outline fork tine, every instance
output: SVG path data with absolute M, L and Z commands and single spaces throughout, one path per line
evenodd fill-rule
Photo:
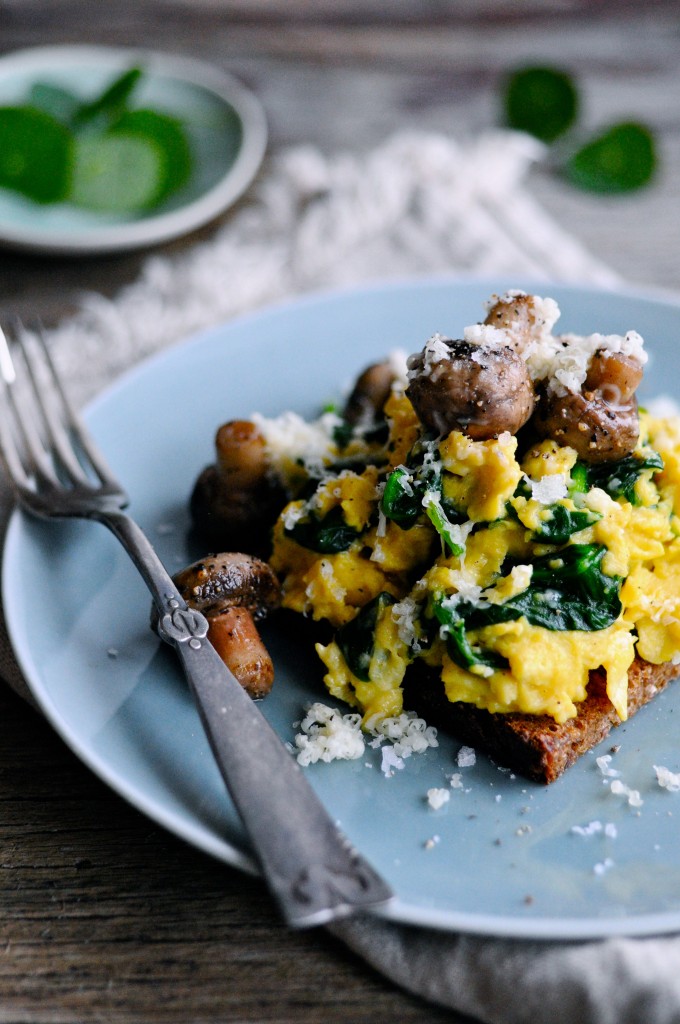
M 28 331 L 19 323 L 12 339 L 21 364 L 14 359 L 7 336 L 0 329 L 0 375 L 3 379 L 6 400 L 2 431 L 2 445 L 6 453 L 5 461 L 8 471 L 18 485 L 26 489 L 34 483 L 37 488 L 61 489 L 65 486 L 90 488 L 102 486 L 107 489 L 122 492 L 107 464 L 75 412 L 66 394 L 40 327 Z M 19 392 L 20 385 L 26 385 L 26 392 Z
M 114 484 L 118 486 L 113 474 L 107 463 L 84 424 L 76 413 L 65 391 L 60 377 L 57 371 L 50 351 L 46 343 L 42 328 L 38 327 L 35 333 L 49 375 L 52 388 L 59 397 L 63 418 L 61 426 L 66 428 L 72 441 L 76 442 L 78 448 L 87 461 L 89 467 L 103 484 Z M 61 440 L 60 430 L 55 426 L 53 434 L 55 441 Z M 32 367 L 28 359 L 29 371 Z M 60 455 L 65 454 L 60 450 Z
M 41 333 L 34 335 L 40 347 L 40 357 L 34 354 L 29 343 L 28 332 L 20 325 L 16 335 L 16 343 L 22 355 L 25 368 L 32 387 L 32 397 L 41 415 L 45 431 L 46 448 L 56 465 L 57 470 L 66 470 L 72 483 L 88 484 L 89 480 L 86 470 L 79 461 L 70 442 L 67 432 L 70 428 L 70 422 L 65 421 L 61 411 L 57 409 L 57 400 L 64 404 L 64 395 L 52 364 Z M 31 438 L 30 448 L 33 454 L 39 451 L 42 443 L 38 433 L 24 415 L 21 422 Z M 37 463 L 48 479 L 58 481 L 53 472 L 47 472 L 42 459 Z M 41 381 L 39 369 L 48 369 L 47 380 Z
M 6 402 L 4 412 L 3 446 L 11 475 L 17 483 L 24 487 L 31 486 L 31 477 L 48 486 L 58 486 L 59 482 L 32 417 L 21 409 L 17 394 L 20 378 L 5 333 L 0 333 L 0 350 L 2 350 L 2 372 Z
M 2 381 L 4 401 L 0 402 L 0 456 L 10 479 L 16 487 L 24 489 L 30 487 L 30 481 L 27 475 L 19 453 L 10 421 L 10 408 L 13 404 L 12 386 L 16 380 L 15 368 L 4 332 L 0 329 L 0 377 Z

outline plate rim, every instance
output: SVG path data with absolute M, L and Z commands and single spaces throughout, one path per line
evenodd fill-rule
M 631 918 L 609 917 L 584 919 L 555 916 L 531 919 L 423 907 L 397 897 L 389 906 L 373 911 L 376 917 L 396 923 L 452 933 L 462 933 L 490 938 L 566 942 L 577 940 L 586 941 L 614 937 L 644 937 L 669 934 L 680 929 L 680 911 L 641 914 Z M 158 824 L 202 851 L 239 870 L 259 876 L 259 871 L 253 859 L 226 840 L 169 812 L 159 811 L 159 804 L 145 797 L 139 787 L 128 784 L 100 758 L 88 754 L 77 740 L 77 735 L 61 717 L 39 681 L 36 686 L 30 652 L 16 649 L 12 624 L 15 604 L 9 599 L 9 578 L 12 546 L 18 544 L 23 514 L 15 508 L 9 521 L 3 545 L 1 589 L 10 643 L 31 693 L 52 726 L 83 763 L 92 770 L 117 794 Z M 404 287 L 420 289 L 447 286 L 487 286 L 498 292 L 503 275 L 485 277 L 443 274 L 373 281 L 359 285 L 325 289 L 287 298 L 195 332 L 146 358 L 128 369 L 90 401 L 85 408 L 86 418 L 96 412 L 98 405 L 115 398 L 115 393 L 138 375 L 151 372 L 155 363 L 162 362 L 173 352 L 180 353 L 188 347 L 208 343 L 211 337 L 269 316 L 294 312 L 300 307 L 341 300 L 357 293 L 387 292 Z M 645 301 L 670 307 L 680 315 L 680 295 L 664 289 L 591 286 L 587 284 L 525 281 L 519 284 L 536 289 L 617 297 L 622 294 L 635 301 Z
M 20 70 L 39 72 L 61 67 L 73 68 L 75 64 L 103 61 L 112 69 L 135 63 L 143 63 L 148 70 L 205 89 L 236 113 L 242 125 L 242 141 L 233 163 L 215 184 L 195 198 L 177 209 L 122 223 L 44 233 L 37 229 L 0 225 L 0 244 L 12 249 L 49 255 L 81 255 L 123 252 L 153 246 L 187 234 L 207 224 L 230 206 L 245 192 L 256 176 L 266 153 L 268 134 L 267 119 L 261 102 L 251 90 L 229 72 L 197 58 L 140 47 L 111 46 L 91 44 L 58 44 L 24 48 L 0 56 L 0 89 L 4 76 Z

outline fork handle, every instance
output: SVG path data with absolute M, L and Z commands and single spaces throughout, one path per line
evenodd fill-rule
M 202 614 L 189 609 L 142 529 L 124 512 L 105 512 L 96 516 L 121 542 L 143 576 L 157 606 L 159 636 L 177 651 L 221 774 L 248 833 L 263 874 L 289 925 L 306 928 L 387 903 L 394 896 L 388 886 L 335 825 L 289 752 L 206 638 L 209 624 Z

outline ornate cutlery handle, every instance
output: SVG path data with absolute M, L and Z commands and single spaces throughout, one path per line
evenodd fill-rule
M 384 904 L 394 896 L 382 879 L 350 844 L 331 819 L 291 755 L 206 638 L 209 624 L 201 613 L 189 609 L 141 528 L 123 512 L 105 512 L 94 516 L 118 537 L 141 573 L 157 605 L 159 636 L 177 650 L 216 761 L 250 838 L 263 873 L 289 925 L 300 927 L 318 925 L 349 914 Z

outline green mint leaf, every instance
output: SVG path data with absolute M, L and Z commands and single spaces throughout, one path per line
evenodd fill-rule
M 105 128 L 112 124 L 124 113 L 128 101 L 142 74 L 141 68 L 134 67 L 121 74 L 93 100 L 79 105 L 73 116 L 73 126 L 79 128 L 90 125 L 96 122 L 101 122 Z
M 575 121 L 579 105 L 576 87 L 571 77 L 562 71 L 546 67 L 528 67 L 514 72 L 507 81 L 504 97 L 505 118 L 509 127 L 526 132 L 547 143 L 552 142 L 566 131 Z
M 192 155 L 186 133 L 180 121 L 176 118 L 148 109 L 137 109 L 123 113 L 112 131 L 117 135 L 123 134 L 150 141 L 164 151 L 163 173 L 155 203 L 159 203 L 186 184 L 192 172 Z
M 32 85 L 28 95 L 28 104 L 52 116 L 64 125 L 69 126 L 81 102 L 77 96 L 68 90 L 56 85 L 46 82 L 37 82 Z
M 87 135 L 77 139 L 74 150 L 73 181 L 67 200 L 77 206 L 96 211 L 114 213 L 135 213 L 154 207 L 162 193 L 163 184 L 166 178 L 165 152 L 152 140 L 122 133 L 109 133 L 105 135 Z
M 570 158 L 564 168 L 564 174 L 572 183 L 585 190 L 603 193 L 621 193 L 639 189 L 651 180 L 657 165 L 654 137 L 648 128 L 638 123 L 629 122 L 615 125 L 600 136 L 587 143 Z
M 0 108 L 0 186 L 15 191 L 40 204 L 60 202 L 66 197 L 72 160 L 72 142 L 70 134 L 61 124 L 48 114 L 28 106 Z

